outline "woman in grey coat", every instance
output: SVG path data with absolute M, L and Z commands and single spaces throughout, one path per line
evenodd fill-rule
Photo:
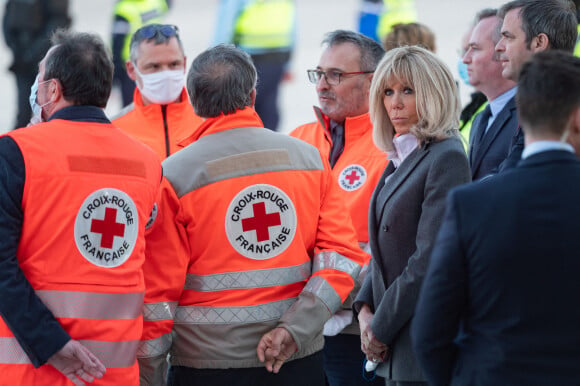
M 444 212 L 446 194 L 452 187 L 471 181 L 468 161 L 458 133 L 460 105 L 456 84 L 448 67 L 431 52 L 416 46 L 398 48 L 387 52 L 375 71 L 370 92 L 370 114 L 374 126 L 373 133 L 375 144 L 387 153 L 390 161 L 374 192 L 369 209 L 369 244 L 371 248 L 372 260 L 369 271 L 355 303 L 361 330 L 362 349 L 369 360 L 380 362 L 376 373 L 386 378 L 386 385 L 427 385 L 412 351 L 409 328 L 430 255 Z

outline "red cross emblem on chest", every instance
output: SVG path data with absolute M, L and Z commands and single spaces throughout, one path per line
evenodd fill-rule
M 352 185 L 361 178 L 358 174 L 356 170 L 352 170 L 352 172 L 344 177 L 347 181 L 348 179 L 349 184 Z

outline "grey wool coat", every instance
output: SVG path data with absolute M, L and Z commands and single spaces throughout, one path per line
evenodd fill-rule
M 458 138 L 453 137 L 441 141 L 422 144 L 417 148 L 395 169 L 393 163 L 388 164 L 372 196 L 369 208 L 369 242 L 372 258 L 368 273 L 355 301 L 355 311 L 364 303 L 369 305 L 374 314 L 371 327 L 376 337 L 392 349 L 390 358 L 378 367 L 377 374 L 394 381 L 421 381 L 425 380 L 413 353 L 409 330 L 421 286 L 437 234 L 443 218 L 447 193 L 453 187 L 469 182 L 471 177 L 468 161 L 463 145 Z M 390 177 L 385 185 L 385 179 Z

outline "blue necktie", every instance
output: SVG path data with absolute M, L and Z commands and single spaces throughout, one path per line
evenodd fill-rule
M 474 141 L 474 146 L 479 145 L 482 141 L 486 132 L 489 120 L 491 116 L 491 109 L 489 103 L 485 108 L 480 114 L 481 118 L 475 132 Z

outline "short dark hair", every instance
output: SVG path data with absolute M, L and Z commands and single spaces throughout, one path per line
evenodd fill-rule
M 130 45 L 129 58 L 131 62 L 135 63 L 138 58 L 138 48 L 141 43 L 145 41 L 154 43 L 154 45 L 168 44 L 169 40 L 174 37 L 177 41 L 179 47 L 182 53 L 184 53 L 183 45 L 179 35 L 179 30 L 177 26 L 166 24 L 148 24 L 138 29 L 131 38 Z M 145 30 L 150 30 L 153 34 L 151 37 L 141 32 Z M 166 28 L 173 33 L 170 34 L 162 33 Z
M 522 23 L 522 29 L 525 33 L 526 37 L 526 43 L 530 46 L 532 39 L 542 33 L 546 34 L 549 41 L 550 49 L 556 49 L 573 52 L 577 38 L 577 22 L 575 10 L 575 6 L 570 0 L 514 0 L 503 5 L 500 9 L 498 15 L 502 19 L 505 17 L 506 13 L 515 9 L 520 9 L 519 13 Z
M 516 95 L 517 109 L 520 121 L 524 130 L 534 133 L 550 133 L 558 135 L 562 134 L 572 112 L 580 106 L 580 59 L 567 52 L 555 50 L 549 50 L 533 55 L 530 61 L 524 64 L 518 79 L 518 87 Z
M 187 77 L 187 89 L 192 104 L 197 115 L 205 118 L 218 116 L 222 113 L 226 115 L 252 105 L 251 92 L 256 87 L 257 75 L 256 70 L 251 58 L 248 54 L 232 45 L 228 44 L 220 44 L 201 53 L 193 61 Z
M 75 105 L 89 105 L 104 108 L 106 105 L 111 92 L 113 79 L 113 64 L 112 57 L 101 38 L 95 34 L 69 31 L 60 28 L 53 33 L 51 40 L 53 47 L 45 59 L 44 80 L 56 79 L 60 82 L 64 98 Z
M 326 34 L 321 44 L 330 47 L 340 44 L 347 43 L 353 44 L 359 48 L 361 54 L 360 67 L 360 71 L 374 71 L 382 58 L 385 52 L 383 48 L 379 43 L 364 35 L 353 31 L 345 30 L 336 30 Z

